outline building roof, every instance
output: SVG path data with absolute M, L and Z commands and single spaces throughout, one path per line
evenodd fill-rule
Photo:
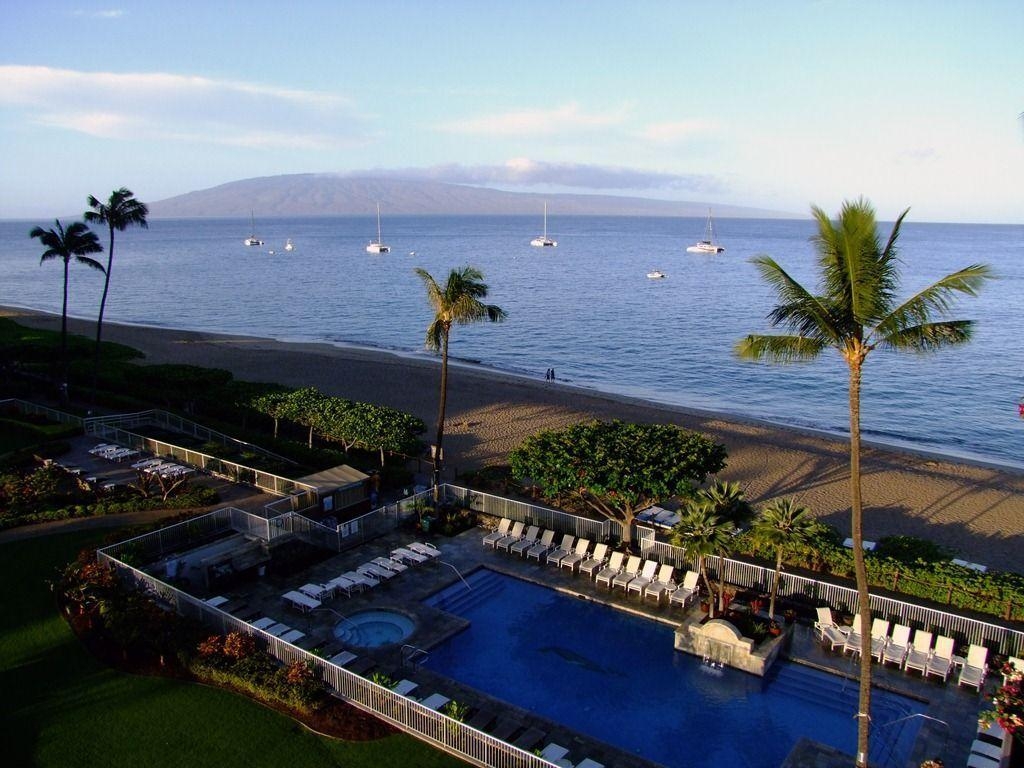
M 365 482 L 369 476 L 351 466 L 343 464 L 332 468 L 297 479 L 298 481 L 315 487 L 321 496 L 335 490 Z

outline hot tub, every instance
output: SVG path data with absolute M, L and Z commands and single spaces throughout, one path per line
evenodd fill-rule
M 397 643 L 409 637 L 415 629 L 415 623 L 409 616 L 397 611 L 381 609 L 371 609 L 357 612 L 346 617 L 336 624 L 333 631 L 336 638 L 342 642 L 356 647 L 371 648 Z

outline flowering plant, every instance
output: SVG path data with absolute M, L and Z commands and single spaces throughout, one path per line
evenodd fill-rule
M 1002 671 L 1005 677 L 1005 683 L 990 697 L 992 704 L 992 708 L 981 713 L 978 723 L 983 727 L 989 727 L 994 721 L 1004 728 L 1006 732 L 1024 740 L 1024 671 L 1016 669 L 1008 663 L 1003 666 Z
M 934 758 L 930 759 L 927 759 L 921 763 L 920 768 L 944 768 L 944 764 L 942 760 L 938 758 Z

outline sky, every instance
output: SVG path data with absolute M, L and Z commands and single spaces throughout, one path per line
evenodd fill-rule
M 1024 1 L 832 0 L 726 2 L 587 0 L 413 0 L 249 2 L 179 0 L 158 2 L 15 0 L 4 5 L 0 30 L 0 218 L 44 218 L 81 212 L 90 193 L 101 199 L 123 185 L 148 202 L 241 179 L 292 173 L 378 174 L 484 185 L 519 191 L 617 194 L 751 206 L 805 215 L 813 204 L 835 213 L 844 200 L 865 196 L 886 220 L 910 206 L 909 220 L 1024 224 Z

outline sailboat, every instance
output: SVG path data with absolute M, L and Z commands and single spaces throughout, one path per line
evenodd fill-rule
M 531 246 L 540 247 L 557 247 L 557 242 L 547 237 L 547 204 L 545 201 L 544 208 L 544 226 L 543 235 L 532 240 L 531 241 Z
M 262 246 L 265 242 L 255 236 L 254 214 L 251 210 L 251 233 L 249 237 L 245 238 L 243 242 L 247 246 Z
M 377 240 L 372 242 L 365 248 L 368 253 L 388 253 L 390 250 L 389 246 L 382 243 L 380 217 L 380 207 L 378 202 L 377 205 L 377 225 L 378 233 Z
M 717 244 L 714 236 L 711 210 L 709 210 L 706 227 L 705 238 L 699 241 L 694 245 L 687 247 L 686 251 L 692 253 L 717 253 L 724 252 L 725 248 Z
M 286 240 L 286 243 L 284 247 L 284 250 L 289 252 L 294 250 L 294 246 L 292 241 L 290 238 Z

